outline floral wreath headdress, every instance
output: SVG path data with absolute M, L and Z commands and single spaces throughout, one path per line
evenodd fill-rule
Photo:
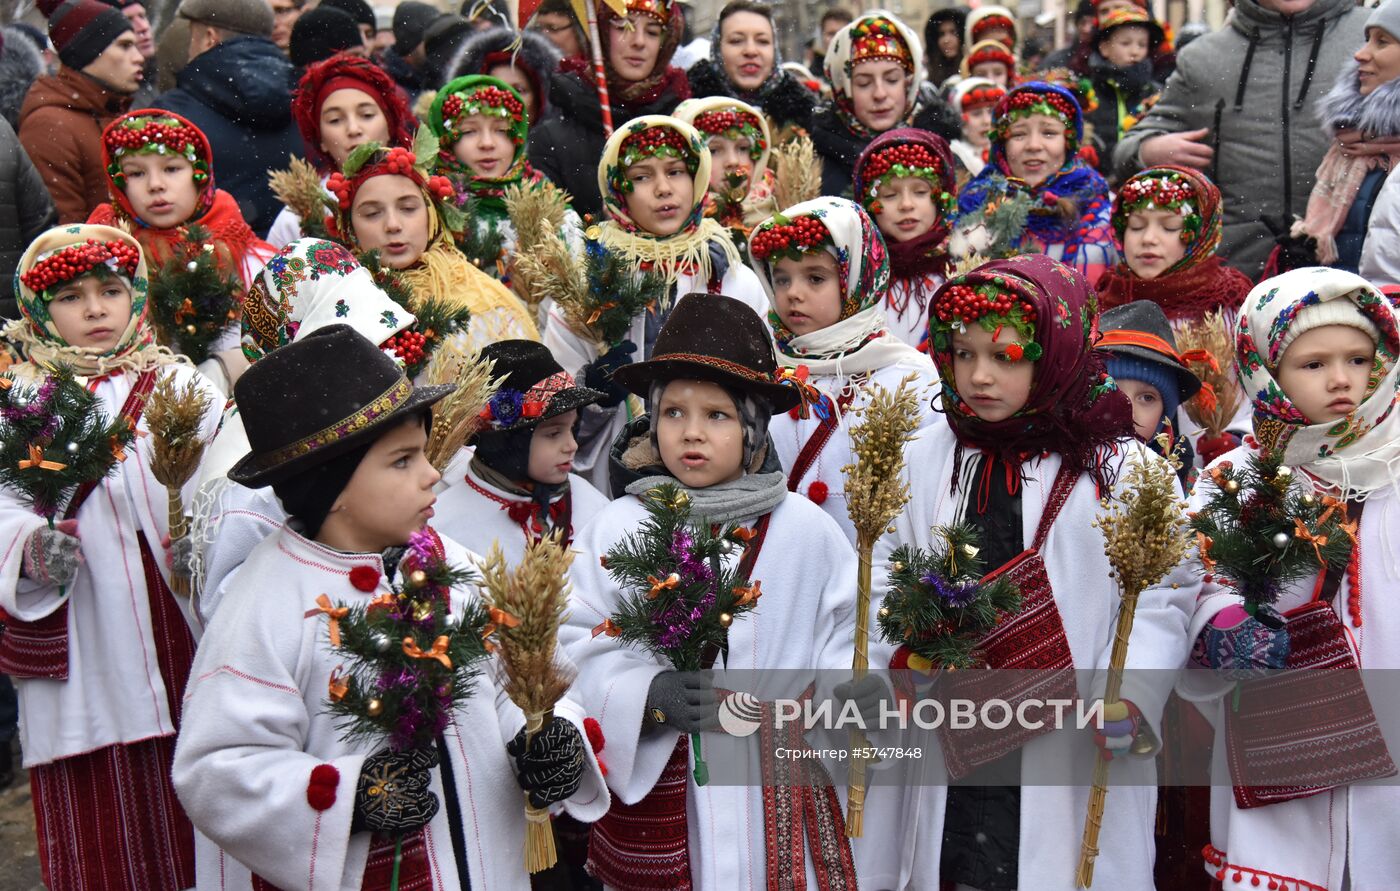
M 976 323 L 995 338 L 1006 328 L 1014 329 L 1019 339 L 1005 347 L 1008 359 L 1036 361 L 1043 355 L 1043 347 L 1034 339 L 1038 315 L 1036 308 L 1025 301 L 1014 291 L 994 280 L 975 285 L 954 284 L 943 290 L 932 310 L 930 324 L 937 349 L 944 350 L 950 346 L 952 332 L 965 333 L 969 325 Z
M 1124 184 L 1118 193 L 1112 217 L 1112 225 L 1118 238 L 1123 238 L 1131 213 L 1147 210 L 1165 210 L 1175 212 L 1183 218 L 1183 227 L 1180 234 L 1181 241 L 1188 246 L 1200 237 L 1204 221 L 1198 196 L 1192 183 L 1182 174 L 1172 170 L 1145 171 Z
M 768 148 L 768 143 L 764 137 L 762 124 L 754 114 L 735 107 L 730 107 L 706 112 L 696 116 L 692 122 L 695 129 L 707 136 L 720 136 L 736 141 L 746 138 L 750 140 L 749 157 L 756 163 Z
M 878 197 L 879 191 L 888 181 L 899 178 L 912 177 L 925 180 L 933 189 L 934 204 L 941 217 L 947 218 L 956 207 L 956 197 L 943 187 L 949 174 L 942 160 L 921 143 L 902 143 L 889 146 L 879 151 L 868 160 L 862 173 L 867 185 L 863 194 L 856 197 L 870 214 L 879 214 L 883 209 Z
M 115 186 L 125 193 L 126 179 L 120 163 L 123 158 L 134 155 L 170 155 L 182 158 L 193 166 L 193 180 L 199 193 L 199 212 L 207 210 L 212 201 L 209 147 L 205 135 L 191 123 L 171 113 L 158 111 L 141 111 L 118 118 L 103 131 L 102 138 L 103 151 L 107 158 L 106 172 Z
M 334 233 L 341 237 L 348 237 L 350 232 L 349 219 L 355 195 L 366 180 L 382 175 L 398 175 L 406 177 L 418 185 L 437 212 L 444 228 L 451 232 L 460 232 L 465 222 L 462 212 L 454 205 L 455 189 L 447 177 L 432 173 L 438 150 L 438 140 L 428 127 L 420 127 L 415 137 L 413 150 L 397 147 L 386 150 L 379 142 L 365 143 L 353 149 L 340 170 L 332 173 L 325 186 L 334 197 L 332 203 Z

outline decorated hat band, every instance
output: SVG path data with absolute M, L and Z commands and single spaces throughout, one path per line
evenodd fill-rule
M 1005 15 L 995 13 L 984 16 L 971 27 L 971 38 L 973 42 L 981 41 L 987 33 L 998 29 L 1007 31 L 1013 35 L 1017 32 L 1014 21 Z
M 1043 355 L 1043 349 L 1035 340 L 1035 332 L 1038 316 L 1036 309 L 1012 290 L 998 286 L 993 282 L 983 282 L 975 285 L 963 283 L 954 284 L 943 289 L 933 309 L 934 325 L 947 331 L 965 333 L 969 325 L 976 324 L 997 338 L 1004 329 L 1012 328 L 1020 340 L 1007 345 L 1005 352 L 1014 362 L 1023 358 L 1035 362 Z
M 1193 185 L 1180 173 L 1170 170 L 1154 170 L 1135 176 L 1122 186 L 1117 197 L 1112 223 L 1118 238 L 1122 238 L 1132 213 L 1150 210 L 1164 210 L 1179 214 L 1184 221 L 1180 236 L 1183 243 L 1190 244 L 1200 235 L 1203 224 L 1199 198 Z
M 627 13 L 638 13 L 655 19 L 663 23 L 668 23 L 670 14 L 670 4 L 664 0 L 628 0 L 626 7 Z
M 47 296 L 50 290 L 95 270 L 102 269 L 129 279 L 135 276 L 141 258 L 139 248 L 123 241 L 89 239 L 84 243 L 70 245 L 53 252 L 40 260 L 29 270 L 20 276 L 22 283 L 35 293 Z
M 564 370 L 550 375 L 523 392 L 517 389 L 503 388 L 496 392 L 479 414 L 479 420 L 493 431 L 509 429 L 521 421 L 542 417 L 548 410 L 551 403 L 559 393 L 576 388 L 574 378 Z
M 488 84 L 484 84 L 474 88 L 451 92 L 442 104 L 443 133 L 440 139 L 444 147 L 452 146 L 460 137 L 462 122 L 467 118 L 478 115 L 510 121 L 510 135 L 513 143 L 518 146 L 525 141 L 528 124 L 523 103 L 515 91 Z
M 778 214 L 766 221 L 752 237 L 750 247 L 752 257 L 758 261 L 772 263 L 784 259 L 800 260 L 804 255 L 826 250 L 834 250 L 834 241 L 830 232 L 824 223 L 815 216 L 807 215 L 791 218 Z
M 751 160 L 757 161 L 768 148 L 767 142 L 764 138 L 762 124 L 755 115 L 737 108 L 729 108 L 706 112 L 696 116 L 692 124 L 698 131 L 709 136 L 721 136 L 735 141 L 750 139 L 749 153 Z
M 204 151 L 204 139 L 200 131 L 188 123 L 169 115 L 152 114 L 126 117 L 107 128 L 103 135 L 103 145 L 110 160 L 107 171 L 119 188 L 125 191 L 126 183 L 119 161 L 125 156 L 150 154 L 179 156 L 194 166 L 194 182 L 201 186 L 209 180 L 209 163 Z
M 861 20 L 854 25 L 849 66 L 853 67 L 863 62 L 884 60 L 897 62 L 908 72 L 914 72 L 914 62 L 912 52 L 892 21 L 883 17 L 873 16 Z
M 882 210 L 877 194 L 888 182 L 900 178 L 917 178 L 927 181 L 934 190 L 934 203 L 942 215 L 950 213 L 955 203 L 955 197 L 943 188 L 948 175 L 943 162 L 927 146 L 917 143 L 903 143 L 890 146 L 876 153 L 867 162 L 861 177 L 868 183 L 865 195 L 858 196 L 870 214 L 879 214 Z

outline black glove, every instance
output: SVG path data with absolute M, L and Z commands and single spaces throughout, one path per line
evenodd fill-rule
M 576 727 L 566 719 L 556 716 L 551 723 L 530 739 L 527 751 L 526 732 L 523 728 L 507 746 L 507 753 L 515 759 L 518 782 L 527 793 L 529 802 L 533 807 L 542 808 L 570 797 L 580 788 L 584 771 L 585 753 L 582 737 Z
M 380 751 L 366 758 L 358 780 L 351 828 L 352 832 L 368 830 L 390 835 L 402 835 L 415 831 L 429 822 L 439 810 L 438 798 L 427 789 L 431 778 L 430 770 L 439 763 L 437 751 L 430 748 L 402 752 Z
M 846 701 L 854 702 L 866 730 L 879 730 L 882 710 L 894 711 L 893 695 L 888 686 L 883 680 L 874 675 L 867 674 L 864 678 L 845 682 L 836 686 L 833 691 L 838 711 L 844 709 Z
M 607 353 L 583 367 L 581 374 L 584 386 L 608 394 L 598 405 L 605 407 L 615 407 L 627 398 L 628 391 L 613 380 L 613 374 L 618 369 L 631 363 L 638 347 L 629 340 L 624 340 L 611 348 Z
M 1278 246 L 1278 269 L 1280 273 L 1303 267 L 1320 265 L 1317 255 L 1317 238 L 1310 236 L 1295 236 L 1291 234 L 1292 225 L 1285 219 L 1262 216 L 1261 220 L 1274 236 L 1275 242 Z
M 683 672 L 668 670 L 654 676 L 648 691 L 644 721 L 644 728 L 668 727 L 682 733 L 711 731 L 718 728 L 718 698 L 715 692 L 711 673 L 707 671 Z

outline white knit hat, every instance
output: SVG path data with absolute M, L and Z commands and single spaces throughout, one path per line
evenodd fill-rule
M 1373 11 L 1366 21 L 1363 33 L 1368 33 L 1372 27 L 1379 27 L 1396 39 L 1400 39 L 1400 2 L 1396 0 L 1386 0 L 1377 7 Z
M 1277 354 L 1281 359 L 1290 345 L 1299 337 L 1308 331 L 1328 325 L 1343 325 L 1356 328 L 1367 334 L 1373 341 L 1378 343 L 1380 335 L 1376 326 L 1360 309 L 1354 301 L 1342 296 L 1324 302 L 1308 305 L 1300 309 L 1283 336 Z

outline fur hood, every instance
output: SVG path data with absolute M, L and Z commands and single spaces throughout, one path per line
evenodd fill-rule
M 19 111 L 25 95 L 29 90 L 34 80 L 44 72 L 42 55 L 29 36 L 14 27 L 4 27 L 3 32 L 3 48 L 0 52 L 0 114 L 17 132 L 19 124 Z
M 669 475 L 651 438 L 649 416 L 643 415 L 626 424 L 614 440 L 609 451 L 609 481 L 614 497 L 621 497 L 630 483 L 647 476 Z M 755 454 L 748 473 L 770 473 L 783 471 L 770 435 L 765 437 L 765 443 Z
M 546 38 L 533 31 L 518 32 L 497 28 L 475 34 L 466 40 L 446 67 L 444 83 L 463 76 L 486 73 L 482 70 L 486 56 L 494 52 L 512 52 L 514 41 L 520 39 L 518 64 L 534 72 L 537 91 L 541 104 L 541 120 L 552 110 L 549 99 L 550 86 L 553 75 L 558 69 L 562 56 L 558 49 Z
M 1365 97 L 1360 94 L 1357 73 L 1360 64 L 1350 58 L 1343 67 L 1332 89 L 1317 99 L 1316 111 L 1328 136 L 1334 138 L 1340 129 L 1360 129 L 1368 138 L 1400 136 L 1400 77 L 1382 84 Z

